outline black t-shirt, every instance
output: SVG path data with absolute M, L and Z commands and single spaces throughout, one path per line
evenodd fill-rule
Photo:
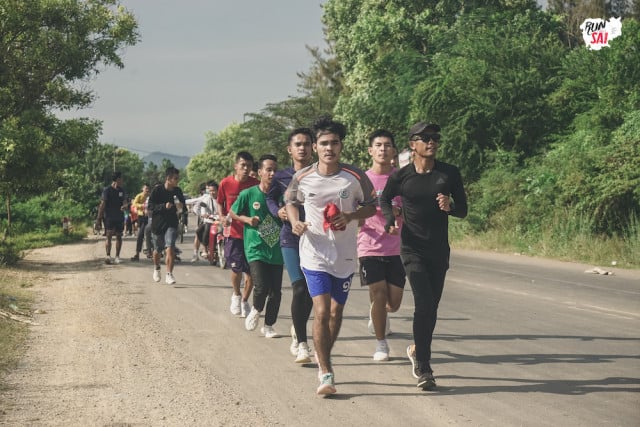
M 101 199 L 105 202 L 103 214 L 104 217 L 112 221 L 124 221 L 124 213 L 121 207 L 125 204 L 126 196 L 124 190 L 120 187 L 113 188 L 111 185 L 104 188 Z
M 388 224 L 393 224 L 394 219 L 391 202 L 393 198 L 399 195 L 402 199 L 402 208 L 403 224 L 401 234 L 402 248 L 432 256 L 449 255 L 448 228 L 448 215 L 464 218 L 467 214 L 467 199 L 458 167 L 437 160 L 431 173 L 421 174 L 417 173 L 412 162 L 391 175 L 380 198 L 380 204 Z M 442 211 L 439 207 L 437 200 L 438 192 L 453 198 L 452 209 L 449 213 Z
M 152 233 L 157 234 L 165 233 L 169 227 L 178 228 L 178 222 L 177 209 L 174 203 L 176 199 L 181 202 L 184 206 L 186 205 L 184 196 L 179 186 L 171 190 L 167 190 L 163 183 L 154 187 L 150 194 L 148 202 L 148 209 L 152 214 Z M 167 202 L 171 203 L 171 207 L 167 209 L 166 204 Z

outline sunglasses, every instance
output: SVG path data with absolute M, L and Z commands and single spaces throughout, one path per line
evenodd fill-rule
M 441 136 L 439 133 L 422 133 L 424 134 L 415 135 L 412 139 L 412 141 L 420 141 L 427 142 L 432 141 L 436 143 L 440 142 Z

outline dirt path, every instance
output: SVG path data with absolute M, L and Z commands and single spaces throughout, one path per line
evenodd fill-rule
M 35 285 L 36 299 L 35 308 L 44 312 L 33 319 L 40 325 L 32 327 L 27 352 L 18 369 L 5 378 L 7 388 L 0 391 L 0 425 L 200 425 L 205 419 L 207 425 L 274 425 L 258 409 L 244 405 L 238 392 L 230 388 L 205 367 L 181 350 L 180 343 L 163 331 L 160 322 L 143 309 L 141 299 L 135 298 L 136 288 L 122 282 L 110 283 L 107 270 L 101 268 L 95 253 L 95 241 L 91 240 L 79 244 L 36 250 L 29 254 L 23 264 L 31 270 L 44 272 L 49 278 Z

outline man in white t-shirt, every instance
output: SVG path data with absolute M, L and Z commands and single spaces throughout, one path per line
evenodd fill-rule
M 194 252 L 191 261 L 193 263 L 199 261 L 199 249 L 201 242 L 207 251 L 207 245 L 209 230 L 214 221 L 215 217 L 218 213 L 217 200 L 218 184 L 215 180 L 211 180 L 206 183 L 206 190 L 204 194 L 196 198 L 186 200 L 186 203 L 193 206 L 192 210 L 195 214 L 201 220 L 195 234 L 194 241 Z
M 375 214 L 375 196 L 371 182 L 363 171 L 353 166 L 339 162 L 346 130 L 344 125 L 323 117 L 313 125 L 316 139 L 313 143 L 313 150 L 317 153 L 318 162 L 299 170 L 294 176 L 285 194 L 286 210 L 294 234 L 300 236 L 300 264 L 308 285 L 314 308 L 313 336 L 319 367 L 320 385 L 317 390 L 318 395 L 328 395 L 336 392 L 330 354 L 339 333 L 343 311 L 357 264 L 357 248 L 356 237 L 358 221 Z M 299 205 L 304 205 L 306 218 L 304 222 L 299 219 Z
M 363 286 L 368 286 L 371 303 L 369 325 L 369 331 L 377 336 L 376 350 L 372 358 L 376 361 L 389 361 L 389 347 L 385 337 L 390 333 L 389 322 L 387 318 L 387 312 L 396 312 L 399 308 L 402 300 L 406 276 L 400 255 L 400 234 L 390 235 L 385 230 L 386 220 L 378 206 L 375 215 L 363 221 L 358 235 L 358 254 L 360 263 L 360 281 Z M 372 158 L 372 166 L 366 173 L 373 185 L 377 195 L 382 193 L 391 174 L 396 170 L 392 163 L 397 151 L 393 135 L 388 131 L 380 129 L 370 134 L 368 151 Z M 393 207 L 397 227 L 401 227 L 401 197 L 396 197 L 393 202 Z

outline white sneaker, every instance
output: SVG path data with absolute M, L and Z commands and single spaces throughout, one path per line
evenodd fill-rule
M 115 265 L 116 264 L 120 264 L 121 262 L 120 258 L 117 255 L 114 260 Z
M 166 284 L 171 285 L 175 284 L 176 282 L 176 281 L 172 273 L 167 271 L 165 279 Z
M 160 269 L 158 268 L 159 269 L 154 269 L 153 276 L 153 280 L 156 282 L 160 282 L 161 278 Z
M 273 326 L 271 326 L 265 325 L 265 326 L 261 328 L 261 332 L 265 337 L 266 338 L 275 338 L 279 337 L 279 334 L 274 330 Z
M 389 359 L 389 348 L 387 343 L 386 340 L 377 340 L 376 350 L 373 356 L 373 360 L 376 361 L 388 361 Z
M 241 315 L 239 315 L 243 318 L 246 318 L 251 310 L 251 305 L 247 302 L 249 301 L 245 301 L 241 302 Z
M 196 263 L 199 259 L 198 255 L 196 254 L 194 254 L 190 261 L 192 263 Z
M 298 348 L 297 356 L 295 360 L 296 363 L 304 364 L 311 363 L 310 350 L 309 352 L 308 344 L 305 342 L 300 342 Z
M 290 329 L 290 333 L 292 338 L 292 342 L 290 346 L 290 351 L 293 357 L 298 355 L 298 346 L 299 346 L 294 326 L 292 325 Z
M 232 294 L 231 301 L 230 310 L 233 315 L 237 315 L 241 314 L 241 309 L 240 304 L 241 306 L 241 296 L 239 295 Z
M 245 320 L 245 328 L 250 331 L 252 331 L 256 329 L 260 318 L 260 312 L 259 312 L 254 308 L 252 308 Z

